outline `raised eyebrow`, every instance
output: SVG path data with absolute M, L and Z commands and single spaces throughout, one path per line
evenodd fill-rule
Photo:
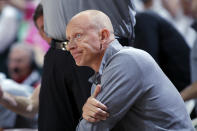
M 74 33 L 70 36 L 74 38 L 78 35 L 77 34 L 83 35 L 82 34 L 81 32 L 78 32 Z M 70 40 L 71 39 L 69 35 L 68 37 L 65 38 L 68 40 Z

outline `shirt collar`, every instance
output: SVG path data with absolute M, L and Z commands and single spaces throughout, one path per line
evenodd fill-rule
M 89 78 L 89 82 L 96 84 L 96 85 L 101 83 L 101 80 L 100 80 L 103 73 L 103 71 L 107 62 L 112 55 L 114 54 L 119 50 L 120 50 L 122 46 L 119 44 L 118 40 L 114 39 L 116 40 L 114 40 L 110 43 L 108 48 L 107 48 L 103 57 L 101 63 L 99 70 L 99 72 L 95 72 L 95 74 L 93 76 Z

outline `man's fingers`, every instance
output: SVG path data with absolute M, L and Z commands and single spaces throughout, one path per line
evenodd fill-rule
M 89 114 L 90 115 L 93 117 L 97 118 L 96 115 L 98 116 L 107 117 L 110 115 L 105 111 L 97 107 L 93 106 L 89 106 L 88 108 L 90 108 L 88 110 L 93 113 Z
M 88 114 L 84 113 L 83 114 L 83 118 L 90 122 L 97 122 L 101 120 L 106 120 L 107 118 L 107 116 L 103 116 L 96 113 L 97 112 L 90 111 L 88 112 L 86 113 Z
M 104 107 L 105 109 L 107 108 L 105 107 L 104 106 L 102 107 L 103 109 L 100 108 L 101 106 L 98 107 L 90 103 L 85 103 L 85 106 L 84 104 L 82 111 L 83 109 L 83 113 L 90 114 L 88 112 L 92 111 L 93 112 L 99 115 L 107 117 L 110 115 L 106 112 L 106 110 L 104 110 Z M 94 117 L 93 115 L 92 117 Z
M 106 120 L 107 118 L 108 116 L 109 118 L 109 113 L 108 113 L 100 108 L 96 107 L 98 106 L 101 107 L 100 104 L 102 103 L 97 104 L 97 106 L 93 105 L 95 102 L 94 100 L 98 101 L 94 98 L 89 98 L 90 100 L 89 99 L 87 103 L 85 103 L 85 105 L 83 107 L 83 118 L 90 122 L 97 122 L 99 120 Z M 92 103 L 90 103 L 91 100 Z
M 91 98 L 88 98 L 87 104 L 89 104 L 86 106 L 92 107 L 96 107 L 102 109 L 103 111 L 107 111 L 107 107 L 103 104 L 94 98 L 93 97 L 89 97 Z
M 100 121 L 100 120 L 87 115 L 83 114 L 83 118 L 89 122 L 93 122 L 92 123 Z
M 92 96 L 89 98 L 87 103 L 93 104 L 92 105 L 97 107 L 105 111 L 107 110 L 107 107 L 103 104 L 97 100 L 95 99 L 100 92 L 101 90 L 101 85 L 98 84 L 96 87 L 94 92 Z
M 106 120 L 109 115 L 106 111 L 107 111 L 107 107 L 96 99 L 96 98 L 100 92 L 101 90 L 101 86 L 99 85 L 97 85 L 94 92 L 91 97 L 90 96 L 84 105 L 83 108 L 83 118 L 88 121 L 91 122 L 97 122 L 101 120 Z
M 98 94 L 99 94 L 101 90 L 101 86 L 99 85 L 97 85 L 95 89 L 93 94 L 92 95 L 93 98 L 96 98 Z
M 107 117 L 109 117 L 109 113 L 107 113 L 107 112 L 102 110 L 99 108 L 98 108 L 93 111 L 97 111 L 95 112 L 94 112 L 93 116 L 98 119 L 106 120 Z

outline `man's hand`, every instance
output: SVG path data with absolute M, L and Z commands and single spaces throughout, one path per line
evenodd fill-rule
M 83 107 L 83 115 L 82 115 L 84 119 L 90 122 L 97 122 L 101 120 L 106 120 L 106 118 L 110 115 L 105 111 L 107 111 L 107 107 L 103 104 L 97 100 L 95 99 L 99 93 L 101 89 L 101 86 L 99 85 L 97 85 L 95 90 L 92 96 L 90 96 L 86 102 Z

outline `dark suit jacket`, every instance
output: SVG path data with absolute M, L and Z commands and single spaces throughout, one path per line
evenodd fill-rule
M 161 17 L 154 13 L 150 11 L 146 11 L 148 12 L 137 13 L 136 18 L 136 22 L 135 31 L 136 37 L 134 45 L 134 47 L 142 49 L 146 51 L 152 55 L 152 56 L 160 66 L 164 72 L 169 78 L 179 91 L 180 91 L 186 87 L 190 82 L 190 71 L 189 60 L 190 50 L 186 42 L 180 33 L 167 21 Z

